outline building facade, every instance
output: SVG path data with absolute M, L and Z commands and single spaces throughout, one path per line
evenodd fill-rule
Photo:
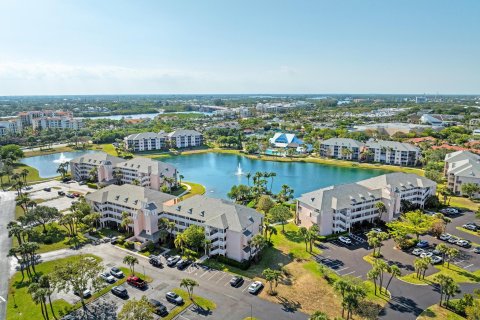
M 32 121 L 32 127 L 34 130 L 53 129 L 67 129 L 78 130 L 83 127 L 83 120 L 69 117 L 60 117 L 50 117 L 34 118 Z
M 9 119 L 0 119 L 0 136 L 10 135 L 13 134 L 17 134 L 21 132 L 23 128 L 21 120 L 17 118 L 13 118 Z
M 200 132 L 193 130 L 180 129 L 175 131 L 168 134 L 167 137 L 171 146 L 175 148 L 181 148 L 194 147 L 203 145 L 203 136 Z
M 130 135 L 124 138 L 125 148 L 133 152 L 138 152 L 156 150 L 160 150 L 166 148 L 167 146 L 166 144 L 167 138 L 166 134 L 162 132 L 157 133 L 151 132 L 146 132 L 140 133 Z
M 77 181 L 81 181 L 89 179 L 92 175 L 92 173 L 97 176 L 97 182 L 108 182 L 114 179 L 113 173 L 113 169 L 116 164 L 125 161 L 124 159 L 117 157 L 109 155 L 103 152 L 99 152 L 97 153 L 85 154 L 70 161 L 70 169 L 72 178 Z
M 480 156 L 468 151 L 456 151 L 446 155 L 445 159 L 444 174 L 447 180 L 447 187 L 454 195 L 463 195 L 462 190 L 462 184 L 469 183 L 473 183 L 480 186 Z M 480 197 L 478 193 L 473 196 L 476 197 Z
M 383 175 L 355 183 L 332 186 L 304 194 L 297 200 L 296 214 L 298 223 L 302 226 L 309 227 L 314 224 L 318 225 L 321 235 L 350 231 L 352 227 L 364 222 L 372 222 L 378 218 L 386 222 L 396 219 L 401 213 L 402 201 L 407 201 L 422 208 L 429 197 L 435 195 L 436 183 L 426 178 L 414 174 L 398 173 L 384 174 Z M 376 206 L 377 201 L 385 204 L 386 212 L 381 215 Z
M 323 157 L 328 157 L 333 158 L 350 160 L 357 161 L 360 159 L 360 154 L 364 145 L 362 142 L 353 139 L 343 138 L 333 138 L 322 141 L 320 145 L 320 155 Z
M 415 166 L 419 163 L 420 157 L 420 149 L 410 144 L 393 141 L 387 141 L 380 140 L 376 141 L 367 141 L 364 148 L 368 151 L 366 160 L 370 162 L 374 162 L 404 166 Z

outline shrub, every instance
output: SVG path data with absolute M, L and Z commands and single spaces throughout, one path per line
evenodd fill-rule
M 46 244 L 52 244 L 53 242 L 53 240 L 51 236 L 47 235 L 48 236 L 44 236 L 42 240 L 43 243 Z
M 146 247 L 148 251 L 153 252 L 155 250 L 155 246 L 154 243 L 150 242 L 147 246 L 148 247 Z
M 134 247 L 134 243 L 130 241 L 125 241 L 124 246 L 126 249 L 133 249 Z
M 87 186 L 90 188 L 94 189 L 98 189 L 98 187 L 96 183 L 88 182 L 87 181 Z
M 216 260 L 217 260 L 222 263 L 226 264 L 230 266 L 238 268 L 242 270 L 246 270 L 250 267 L 251 263 L 251 262 L 247 260 L 240 262 L 237 261 L 221 255 L 217 255 L 216 257 L 215 255 Z

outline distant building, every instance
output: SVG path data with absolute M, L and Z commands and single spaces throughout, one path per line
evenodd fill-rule
M 415 166 L 419 163 L 421 152 L 420 154 L 420 149 L 410 144 L 393 141 L 387 141 L 381 140 L 375 141 L 371 140 L 366 142 L 365 147 L 366 150 L 371 151 L 366 154 L 370 154 L 367 161 L 371 162 L 375 162 L 395 165 L 406 166 Z
M 397 133 L 401 133 L 406 134 L 413 132 L 420 133 L 427 129 L 432 129 L 438 131 L 444 128 L 440 126 L 423 125 L 408 123 L 376 123 L 374 124 L 360 125 L 354 126 L 355 131 L 362 131 L 373 130 L 386 135 L 392 136 Z
M 365 143 L 352 139 L 344 138 L 332 138 L 322 141 L 320 145 L 320 154 L 322 157 L 326 157 L 358 161 L 360 158 L 360 154 Z
M 139 152 L 155 150 L 160 150 L 165 148 L 168 146 L 166 145 L 167 137 L 164 132 L 157 133 L 151 132 L 144 132 L 142 133 L 132 134 L 124 138 L 124 141 L 126 149 L 135 152 Z
M 429 114 L 423 114 L 420 118 L 421 123 L 426 124 L 428 124 L 436 126 L 444 126 L 444 122 L 441 118 L 440 120 L 439 118 Z
M 78 130 L 83 127 L 83 120 L 75 118 L 67 117 L 45 117 L 41 118 L 34 118 L 32 121 L 32 127 L 34 130 L 55 129 L 67 129 Z
M 170 145 L 176 148 L 181 148 L 194 147 L 203 145 L 203 136 L 200 132 L 193 130 L 180 129 L 175 131 L 168 134 L 167 137 L 170 143 Z
M 86 180 L 90 177 L 92 172 L 95 172 L 98 182 L 106 182 L 114 180 L 113 173 L 113 169 L 116 164 L 125 161 L 124 159 L 118 157 L 112 156 L 108 154 L 103 152 L 98 153 L 93 153 L 84 155 L 71 160 L 70 165 L 71 175 L 74 180 L 79 181 Z M 97 171 L 93 171 L 94 168 Z
M 18 118 L 14 118 L 8 119 L 2 118 L 4 119 L 0 119 L 0 136 L 10 135 L 13 134 L 17 134 L 21 132 L 23 127 L 22 124 L 21 120 Z
M 480 186 L 480 156 L 468 151 L 457 151 L 447 154 L 445 157 L 445 161 L 444 174 L 447 180 L 447 188 L 456 195 L 463 195 L 461 188 L 464 183 L 473 183 Z M 478 193 L 473 196 L 478 197 Z
M 386 222 L 394 220 L 401 214 L 401 200 L 423 207 L 426 200 L 436 192 L 436 182 L 414 174 L 398 173 L 391 173 L 354 183 L 331 186 L 304 194 L 298 199 L 296 213 L 300 226 L 309 227 L 314 224 L 318 225 L 321 235 L 350 231 L 351 228 L 364 222 L 373 222 L 377 217 Z M 378 202 L 383 202 L 387 211 L 381 217 L 375 205 Z
M 425 103 L 429 100 L 426 99 L 428 98 L 424 96 L 420 96 L 415 98 L 415 102 L 418 104 Z

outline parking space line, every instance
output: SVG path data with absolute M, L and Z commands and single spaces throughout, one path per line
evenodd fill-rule
M 206 274 L 210 272 L 209 270 L 205 271 L 200 277 L 201 278 Z
M 217 283 L 224 278 L 224 277 L 228 274 L 224 273 L 221 278 L 220 278 L 215 282 Z
M 251 283 L 246 286 L 245 287 L 242 291 L 243 292 L 245 292 L 247 290 Z
M 352 274 L 356 272 L 357 271 L 351 271 L 351 272 L 343 274 L 342 276 L 344 276 Z
M 464 267 L 465 269 L 473 266 L 475 264 L 472 264 L 468 265 Z
M 350 268 L 348 267 L 344 267 L 344 268 L 337 270 L 339 272 Z
M 213 278 L 218 272 L 219 274 L 219 271 L 215 271 L 211 277 L 207 279 L 209 280 Z

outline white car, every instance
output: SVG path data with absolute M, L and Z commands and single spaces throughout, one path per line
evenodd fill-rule
M 114 283 L 116 280 L 112 275 L 106 272 L 102 273 L 101 272 L 100 276 L 103 280 L 109 283 Z
M 448 241 L 452 236 L 451 235 L 447 233 L 444 233 L 440 235 L 439 239 L 444 241 Z
M 461 239 L 463 240 L 458 240 L 456 243 L 456 245 L 463 247 L 468 247 L 470 246 L 470 242 L 467 240 L 465 240 Z
M 252 294 L 255 294 L 263 287 L 263 283 L 259 281 L 254 281 L 248 288 L 248 292 Z
M 477 226 L 473 224 L 466 224 L 462 226 L 464 228 L 468 230 L 475 231 L 477 230 Z
M 431 259 L 431 263 L 433 264 L 437 264 L 441 263 L 443 259 L 439 256 L 432 256 Z
M 370 230 L 378 233 L 383 232 L 380 228 L 371 228 Z
M 424 252 L 420 254 L 420 257 L 423 258 L 429 257 L 430 259 L 433 255 L 433 253 L 429 252 Z
M 350 238 L 343 236 L 341 236 L 337 239 L 341 242 L 347 245 L 350 245 L 352 242 Z
M 110 274 L 117 278 L 121 278 L 124 277 L 124 273 L 118 268 L 116 267 L 112 267 L 110 271 Z
M 418 256 L 419 256 L 425 252 L 423 249 L 417 248 L 413 250 L 412 253 L 413 255 Z

